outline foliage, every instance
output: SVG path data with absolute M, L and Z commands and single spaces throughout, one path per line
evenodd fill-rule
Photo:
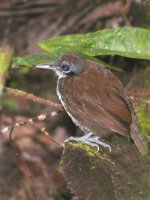
M 146 29 L 138 28 L 119 28 L 115 29 L 103 30 L 85 34 L 70 35 L 58 37 L 53 39 L 43 41 L 39 43 L 39 46 L 44 50 L 52 54 L 58 55 L 62 53 L 63 52 L 74 52 L 84 54 L 89 56 L 106 55 L 119 55 L 127 57 L 136 58 L 146 59 L 150 60 L 150 31 Z
M 138 118 L 140 123 L 142 135 L 147 136 L 150 134 L 150 104 L 141 104 L 140 106 L 139 104 L 137 115 Z
M 118 55 L 133 58 L 146 59 L 150 60 L 150 32 L 148 29 L 136 28 L 118 28 L 116 29 L 102 30 L 90 33 L 82 34 L 78 34 L 63 36 L 58 37 L 43 41 L 38 44 L 43 50 L 48 52 L 50 54 L 36 55 L 30 55 L 22 57 L 18 57 L 14 59 L 13 67 L 19 66 L 26 66 L 28 67 L 33 66 L 39 63 L 50 62 L 54 60 L 61 54 L 65 52 L 72 52 L 77 53 L 85 57 L 93 59 L 94 56 L 103 55 Z M 106 66 L 110 68 L 110 64 Z
M 9 49 L 4 50 L 6 49 L 0 49 L 0 74 L 1 76 L 6 73 L 8 68 L 10 65 L 11 60 L 12 56 L 11 58 L 11 52 L 9 52 Z
M 20 66 L 29 67 L 31 67 L 39 63 L 44 62 L 49 62 L 54 60 L 55 56 L 53 56 L 46 54 L 43 54 L 39 55 L 28 55 L 21 57 L 16 57 L 13 59 L 13 63 L 12 68 L 16 68 Z
M 3 91 L 3 88 L 5 80 L 5 76 L 8 69 L 10 65 L 12 57 L 10 49 L 4 48 L 6 49 L 0 49 L 0 99 Z

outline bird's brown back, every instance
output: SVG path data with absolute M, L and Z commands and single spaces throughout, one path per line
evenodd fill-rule
M 110 71 L 91 61 L 86 61 L 87 68 L 79 75 L 72 76 L 59 80 L 59 91 L 65 106 L 66 111 L 71 114 L 72 117 L 77 120 L 80 125 L 80 128 L 85 132 L 91 132 L 97 134 L 104 137 L 107 133 L 114 132 L 126 137 L 132 137 L 131 129 L 131 125 L 138 129 L 137 125 L 136 120 L 132 121 L 134 115 L 135 120 L 136 118 L 130 100 L 122 84 Z M 142 141 L 141 137 L 137 134 L 138 140 Z

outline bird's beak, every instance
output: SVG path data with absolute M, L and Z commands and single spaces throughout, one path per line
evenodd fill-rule
M 49 69 L 54 70 L 56 67 L 56 63 L 54 62 L 50 63 L 45 63 L 36 65 L 35 68 L 45 69 Z

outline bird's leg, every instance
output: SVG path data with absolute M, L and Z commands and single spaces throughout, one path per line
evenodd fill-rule
M 110 145 L 107 144 L 99 140 L 101 138 L 98 136 L 92 136 L 94 137 L 89 137 L 88 140 L 90 143 L 98 144 L 96 145 L 98 146 L 97 151 L 99 151 L 99 146 L 98 145 L 100 145 L 104 147 L 108 147 L 110 152 L 111 152 L 111 148 Z
M 83 135 L 85 136 L 77 137 L 72 137 L 72 136 L 65 140 L 65 142 L 72 141 L 79 141 L 83 142 L 87 140 L 89 137 L 93 135 L 93 133 L 89 133 L 87 134 Z
M 93 133 L 89 133 L 81 137 L 72 137 L 72 136 L 65 140 L 65 142 L 72 141 L 84 142 L 85 143 L 92 147 L 96 147 L 98 152 L 99 150 L 99 145 L 103 146 L 104 147 L 108 147 L 110 152 L 111 152 L 111 147 L 107 144 L 103 142 L 102 143 L 99 139 L 101 138 L 98 136 L 93 136 L 92 137 Z

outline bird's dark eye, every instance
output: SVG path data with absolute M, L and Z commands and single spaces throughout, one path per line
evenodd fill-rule
M 67 71 L 71 68 L 69 66 L 64 64 L 65 65 L 61 65 L 63 66 L 61 67 L 63 71 Z

